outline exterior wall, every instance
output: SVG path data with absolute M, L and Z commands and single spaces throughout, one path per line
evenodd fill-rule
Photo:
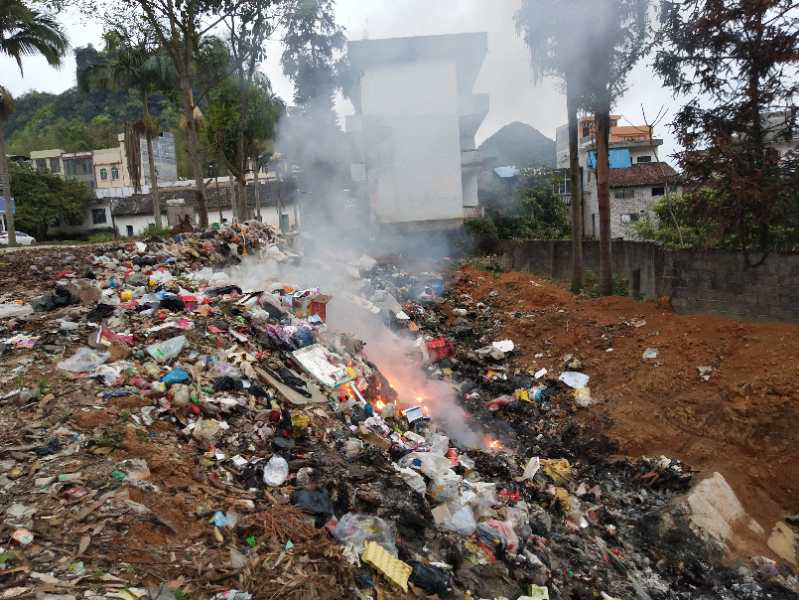
M 674 310 L 683 313 L 710 313 L 736 318 L 799 322 L 799 253 L 769 256 L 761 267 L 747 269 L 744 257 L 740 253 L 717 251 L 670 251 L 650 242 L 615 241 L 612 247 L 613 270 L 627 280 L 630 294 L 646 298 L 669 297 Z M 504 241 L 500 243 L 500 252 L 505 268 L 532 272 L 552 278 L 566 280 L 570 279 L 571 244 L 569 240 L 553 241 Z M 599 272 L 599 242 L 585 242 L 583 246 L 585 269 Z M 639 289 L 632 289 L 636 281 Z
M 633 165 L 638 162 L 638 157 L 643 156 L 650 156 L 650 162 L 657 162 L 656 153 L 655 155 L 656 147 L 654 146 L 645 146 L 641 147 L 635 146 L 631 146 L 629 149 Z
M 113 148 L 99 149 L 94 151 L 93 155 L 94 161 L 94 172 L 97 190 L 121 187 L 130 183 L 124 184 L 124 180 L 126 169 L 123 169 L 123 165 L 121 151 L 118 146 Z M 112 168 L 117 167 L 119 175 L 118 179 L 112 179 Z M 105 169 L 107 177 L 104 181 L 102 177 L 102 169 Z
M 163 132 L 158 136 L 154 137 L 152 141 L 157 175 L 159 181 L 173 181 L 177 179 L 177 166 L 174 136 L 169 132 Z M 143 136 L 140 141 L 141 168 L 142 170 L 142 183 L 149 186 L 151 183 L 150 178 L 147 145 L 146 139 Z
M 93 192 L 96 186 L 94 176 L 93 159 L 91 151 L 83 153 L 62 155 L 62 164 L 64 173 L 64 177 L 84 182 Z
M 479 170 L 475 168 L 463 169 L 462 178 L 463 192 L 462 190 L 464 208 L 475 208 L 479 206 L 478 191 Z
M 555 159 L 556 167 L 557 169 L 569 168 L 569 151 L 568 128 L 568 124 L 560 126 L 556 130 Z
M 630 239 L 633 235 L 633 224 L 635 219 L 641 219 L 647 216 L 654 216 L 652 211 L 653 205 L 659 198 L 652 198 L 652 186 L 642 186 L 629 188 L 615 188 L 610 190 L 611 197 L 610 201 L 611 209 L 611 239 L 619 238 Z M 617 197 L 617 193 L 627 190 L 632 190 L 633 198 Z
M 411 63 L 392 64 L 368 69 L 360 81 L 364 125 L 365 155 L 370 203 L 379 223 L 394 223 L 456 219 L 463 219 L 463 184 L 462 180 L 456 68 L 454 61 L 427 60 Z
M 154 215 L 132 215 L 130 216 L 115 216 L 115 223 L 117 230 L 121 236 L 127 236 L 127 226 L 133 226 L 133 236 L 143 235 L 150 226 L 155 224 Z M 277 208 L 274 206 L 270 206 L 261 208 L 262 221 L 279 229 L 280 224 L 280 220 Z M 209 226 L 220 222 L 219 213 L 218 209 L 208 209 Z M 290 206 L 283 209 L 283 214 L 288 216 L 290 226 L 295 226 L 293 207 Z M 229 223 L 233 223 L 233 213 L 231 209 L 223 209 L 221 217 Z M 196 226 L 198 222 L 197 216 L 195 212 L 194 225 Z M 166 216 L 164 213 L 163 218 L 164 223 L 166 223 Z
M 652 188 L 657 186 L 648 185 L 628 188 L 610 188 L 610 212 L 611 238 L 632 239 L 632 223 L 624 223 L 623 215 L 638 214 L 640 219 L 647 215 L 654 216 L 653 209 L 654 205 L 661 197 L 652 197 Z M 584 190 L 584 207 L 583 211 L 584 221 L 584 237 L 591 239 L 599 239 L 599 216 L 596 177 L 592 171 L 589 175 L 589 180 Z M 623 198 L 617 197 L 616 192 L 624 189 L 633 189 L 633 198 Z M 665 191 L 678 194 L 682 193 L 682 187 Z
M 48 150 L 34 151 L 31 152 L 31 160 L 33 168 L 39 171 L 40 167 L 37 163 L 38 160 L 45 160 L 46 162 L 45 168 L 52 173 L 63 176 L 64 170 L 61 155 L 65 152 L 61 149 L 46 149 Z M 57 170 L 53 170 L 51 160 L 57 160 Z
M 83 223 L 75 226 L 63 224 L 49 229 L 48 234 L 62 235 L 81 235 L 95 231 L 108 230 L 112 228 L 112 221 L 110 207 L 108 202 L 103 200 L 99 200 L 89 206 L 84 217 Z M 105 218 L 104 222 L 95 223 L 94 210 L 103 212 Z

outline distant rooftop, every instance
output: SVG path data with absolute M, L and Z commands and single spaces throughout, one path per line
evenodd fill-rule
M 512 178 L 518 176 L 520 172 L 519 168 L 514 165 L 509 165 L 507 166 L 502 166 L 494 168 L 494 171 L 498 177 L 505 179 Z
M 678 174 L 669 164 L 662 162 L 656 162 L 652 163 L 641 163 L 635 164 L 630 167 L 622 168 L 610 169 L 608 173 L 609 179 L 609 187 L 615 188 L 622 187 L 630 187 L 654 185 L 662 185 L 668 183 L 676 183 L 678 178 Z

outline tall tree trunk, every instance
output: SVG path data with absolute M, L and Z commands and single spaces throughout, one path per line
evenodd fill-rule
M 145 91 L 142 98 L 143 106 L 143 111 L 145 126 L 145 133 L 148 155 L 148 163 L 150 183 L 150 192 L 156 229 L 160 230 L 163 228 L 161 212 L 160 196 L 158 188 L 157 169 L 156 171 L 152 139 L 152 134 L 150 130 L 150 117 L 148 103 L 148 97 Z
M 582 289 L 583 285 L 583 209 L 582 186 L 578 152 L 578 130 L 576 84 L 573 78 L 568 78 L 567 83 L 567 109 L 568 115 L 571 203 L 572 237 L 572 273 L 571 290 L 576 293 Z
M 11 198 L 11 189 L 4 133 L 5 119 L 0 119 L 0 195 L 4 196 L 5 204 L 5 212 L 8 235 L 8 246 L 16 246 L 16 241 L 14 216 Z
M 187 148 L 195 182 L 196 200 L 199 213 L 199 226 L 205 229 L 208 225 L 208 216 L 202 167 L 199 151 L 199 144 L 197 132 L 197 123 L 194 117 L 194 104 L 191 83 L 186 75 L 180 77 L 180 83 L 184 117 L 186 121 L 187 143 Z
M 600 248 L 599 252 L 600 264 L 599 282 L 601 295 L 612 295 L 612 280 L 609 183 L 609 152 L 610 106 L 609 100 L 602 101 L 600 100 L 595 110 L 597 166 L 596 170 L 597 186 L 597 195 L 600 231 Z

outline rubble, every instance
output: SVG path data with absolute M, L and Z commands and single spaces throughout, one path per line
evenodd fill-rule
M 0 322 L 5 351 L 0 402 L 0 507 L 5 521 L 0 533 L 0 598 L 44 597 L 248 600 L 252 598 L 591 598 L 735 598 L 748 589 L 759 595 L 795 590 L 797 578 L 784 567 L 763 562 L 745 577 L 724 566 L 711 544 L 685 545 L 657 524 L 675 505 L 691 508 L 694 523 L 718 543 L 727 531 L 712 519 L 720 515 L 728 525 L 744 515 L 720 479 L 703 480 L 691 492 L 692 471 L 674 460 L 618 457 L 606 437 L 577 420 L 577 410 L 591 406 L 590 365 L 581 354 L 524 371 L 512 366 L 520 343 L 495 333 L 499 310 L 448 289 L 439 271 L 402 269 L 400 264 L 363 255 L 355 261 L 324 264 L 352 283 L 339 288 L 305 280 L 304 258 L 267 226 L 242 224 L 205 232 L 98 247 L 73 258 L 48 290 L 37 284 L 5 305 L 40 307 L 37 312 L 7 309 Z M 384 344 L 335 328 L 335 313 L 345 301 L 352 305 L 355 328 L 378 322 Z

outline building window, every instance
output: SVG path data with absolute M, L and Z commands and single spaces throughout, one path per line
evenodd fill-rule
M 635 192 L 633 188 L 621 188 L 617 189 L 614 189 L 613 193 L 615 199 L 619 200 L 626 199 L 633 199 L 635 195 Z
M 61 172 L 60 163 L 60 159 L 58 158 L 51 158 L 49 159 L 50 171 L 53 173 L 59 173 Z
M 94 225 L 105 224 L 106 222 L 106 212 L 104 208 L 98 209 L 92 209 L 92 220 Z
M 45 159 L 36 159 L 36 168 L 37 172 L 42 173 L 46 171 L 47 169 L 47 164 Z
M 621 215 L 621 223 L 625 225 L 638 222 L 640 217 L 639 213 L 627 213 Z
M 86 175 L 90 174 L 91 172 L 91 165 L 90 161 L 86 160 L 85 159 L 82 163 L 82 173 Z
M 100 177 L 102 181 L 106 181 L 108 178 L 108 172 L 106 168 L 101 168 L 100 171 Z
M 651 195 L 654 197 L 660 196 L 664 196 L 665 194 L 665 188 L 663 187 L 653 187 L 651 191 Z
M 646 156 L 638 156 L 637 158 L 637 162 L 640 163 L 648 163 L 652 162 L 652 157 L 648 155 L 644 155 Z
M 556 177 L 553 183 L 553 192 L 558 195 L 564 196 L 565 195 L 570 195 L 570 179 L 565 172 Z
M 117 167 L 113 166 L 111 170 L 111 174 L 112 180 L 118 180 L 119 178 L 119 171 Z
M 134 229 L 132 225 L 127 225 L 126 228 L 126 233 L 128 237 L 132 237 L 134 234 Z

